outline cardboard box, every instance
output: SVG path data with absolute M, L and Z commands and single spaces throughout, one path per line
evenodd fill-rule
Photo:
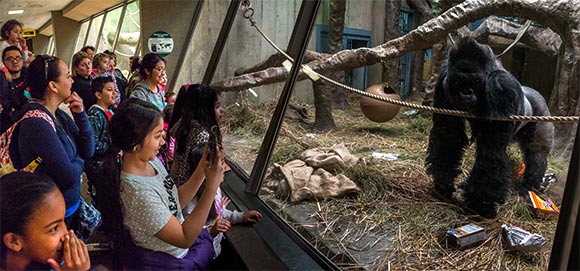
M 486 229 L 472 223 L 467 225 L 466 225 L 452 229 L 447 231 L 447 238 L 448 245 L 456 247 L 461 249 L 469 247 L 474 246 L 483 242 L 486 238 Z
M 534 214 L 537 218 L 542 218 L 546 219 L 557 218 L 559 214 L 559 209 L 556 205 L 551 199 L 546 197 L 544 198 L 538 195 L 532 191 L 528 191 L 529 195 L 532 209 Z

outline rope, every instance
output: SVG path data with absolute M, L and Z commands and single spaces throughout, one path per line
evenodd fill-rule
M 482 118 L 466 112 L 457 110 L 445 109 L 405 102 L 400 100 L 393 99 L 366 92 L 343 84 L 335 81 L 319 73 L 315 72 L 307 66 L 300 64 L 303 70 L 308 69 L 325 81 L 336 86 L 346 89 L 357 94 L 381 101 L 409 108 L 417 109 L 439 114 L 443 114 L 468 118 L 472 118 L 499 121 L 514 121 L 537 122 L 556 122 L 560 123 L 569 122 L 579 122 L 579 116 L 532 116 L 514 115 L 507 117 L 500 118 L 498 117 L 488 117 Z M 243 16 L 249 20 L 251 24 L 270 45 L 290 62 L 294 63 L 294 59 L 287 54 L 272 41 L 257 25 L 252 16 Z

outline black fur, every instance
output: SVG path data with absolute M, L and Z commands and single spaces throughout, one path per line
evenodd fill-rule
M 498 121 L 490 121 L 478 119 L 466 119 L 471 127 L 472 136 L 477 145 L 475 163 L 466 182 L 455 191 L 454 182 L 459 173 L 464 150 L 469 141 L 465 128 L 466 118 L 437 114 L 433 114 L 433 127 L 430 133 L 428 149 L 428 155 L 426 159 L 427 171 L 433 178 L 435 190 L 446 197 L 456 196 L 465 206 L 474 210 L 484 217 L 495 217 L 497 205 L 503 203 L 508 195 L 512 169 L 510 167 L 506 148 L 512 140 L 517 140 L 522 150 L 526 167 L 520 190 L 537 189 L 546 170 L 547 160 L 553 141 L 553 124 L 549 122 L 529 122 L 522 126 L 520 122 Z M 505 117 L 525 114 L 525 97 L 530 102 L 533 116 L 550 116 L 545 99 L 535 90 L 521 85 L 500 63 L 489 46 L 481 44 L 470 38 L 466 38 L 459 41 L 448 53 L 447 63 L 443 67 L 435 90 L 433 103 L 434 107 L 467 111 L 482 117 Z

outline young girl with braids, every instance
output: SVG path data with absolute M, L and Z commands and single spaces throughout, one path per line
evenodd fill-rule
M 0 212 L 2 243 L 0 249 L 1 258 L 0 263 L 0 270 L 88 270 L 90 266 L 90 261 L 86 245 L 76 237 L 74 232 L 68 231 L 64 222 L 65 210 L 65 202 L 63 196 L 57 186 L 50 178 L 26 172 L 16 172 L 0 177 Z

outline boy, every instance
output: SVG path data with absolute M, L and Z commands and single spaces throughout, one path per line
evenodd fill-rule
M 91 85 L 92 90 L 97 100 L 95 104 L 90 107 L 87 113 L 91 125 L 93 130 L 95 145 L 95 155 L 85 163 L 85 172 L 88 178 L 89 190 L 95 206 L 102 214 L 103 221 L 100 229 L 109 234 L 112 229 L 110 216 L 116 214 L 109 213 L 111 201 L 106 198 L 110 193 L 113 185 L 110 185 L 115 178 L 110 169 L 107 171 L 107 165 L 114 163 L 118 152 L 112 145 L 110 137 L 107 131 L 107 124 L 113 115 L 110 109 L 115 103 L 115 85 L 113 79 L 109 76 L 99 76 L 94 79 Z

